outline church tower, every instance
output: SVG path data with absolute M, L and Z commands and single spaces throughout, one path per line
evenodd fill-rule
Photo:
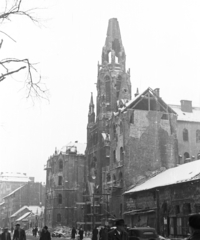
M 131 100 L 131 91 L 130 74 L 130 70 L 126 71 L 126 57 L 124 48 L 122 42 L 120 30 L 118 21 L 115 17 L 109 20 L 106 40 L 102 50 L 102 60 L 100 65 L 98 64 L 97 94 L 97 121 L 103 118 L 108 118 L 112 113 L 117 111 L 118 104 L 120 100 L 124 101 Z

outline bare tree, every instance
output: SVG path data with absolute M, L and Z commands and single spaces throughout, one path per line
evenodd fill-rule
M 33 97 L 49 99 L 47 97 L 47 91 L 46 87 L 41 81 L 41 77 L 37 70 L 34 66 L 34 64 L 31 64 L 28 58 L 24 59 L 10 58 L 0 59 L 0 82 L 4 81 L 9 77 L 21 71 L 26 71 L 26 76 L 24 80 L 23 79 L 24 85 L 25 89 L 26 87 L 27 93 L 27 98 L 35 98 Z M 22 10 L 22 0 L 5 0 L 5 7 L 3 12 L 0 12 L 0 24 L 1 24 L 5 21 L 10 21 L 12 16 L 15 15 L 23 16 L 28 18 L 35 23 L 38 23 L 38 19 L 34 17 L 33 16 L 32 12 L 36 9 Z M 9 38 L 15 41 L 12 37 L 5 32 L 0 30 L 0 34 L 1 33 L 5 35 Z M 0 42 L 0 50 L 2 47 L 3 43 L 3 39 L 1 39 Z

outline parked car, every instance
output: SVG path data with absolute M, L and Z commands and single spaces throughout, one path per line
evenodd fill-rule
M 136 227 L 134 228 L 130 228 L 128 229 L 129 235 L 129 240 L 160 240 L 159 236 L 154 228 L 146 227 Z
M 60 237 L 58 238 L 62 237 L 65 237 L 65 233 L 64 235 L 63 233 L 54 231 L 55 232 L 52 232 L 51 236 L 54 237 Z

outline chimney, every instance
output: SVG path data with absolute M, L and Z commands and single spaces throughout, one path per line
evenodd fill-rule
M 192 112 L 192 101 L 188 100 L 181 100 L 181 110 L 184 112 Z
M 154 90 L 155 94 L 159 97 L 160 97 L 160 90 L 161 89 L 157 88 L 155 89 Z
M 134 95 L 136 98 L 139 94 L 139 91 L 137 87 L 137 90 L 135 94 Z

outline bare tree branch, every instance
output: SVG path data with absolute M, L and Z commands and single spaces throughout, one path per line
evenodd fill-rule
M 27 98 L 41 98 L 46 99 L 48 100 L 46 87 L 41 81 L 41 77 L 38 73 L 35 67 L 30 63 L 29 59 L 28 59 L 7 58 L 5 59 L 0 60 L 0 82 L 4 81 L 9 77 L 22 71 L 27 71 L 27 76 L 24 80 L 24 87 L 26 88 L 27 92 Z M 32 11 L 36 9 L 23 10 L 21 9 L 22 1 L 23 0 L 13 0 L 11 6 L 8 6 L 8 4 L 7 0 L 5 0 L 5 8 L 4 12 L 0 13 L 0 19 L 1 23 L 6 20 L 10 20 L 10 16 L 17 15 L 24 16 L 30 19 L 30 20 L 35 23 L 39 23 L 37 19 L 33 17 L 33 16 L 31 12 Z M 15 42 L 16 42 L 12 37 L 3 31 L 0 31 L 2 33 L 8 37 Z M 3 42 L 3 38 L 0 42 L 0 49 L 1 49 Z M 33 76 L 34 73 L 34 78 Z

